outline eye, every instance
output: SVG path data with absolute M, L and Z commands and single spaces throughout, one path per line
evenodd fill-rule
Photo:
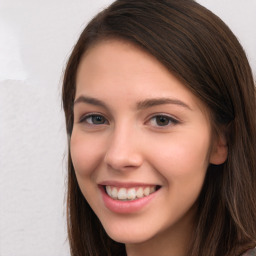
M 177 124 L 178 122 L 178 120 L 177 120 L 172 117 L 165 115 L 157 115 L 152 117 L 151 117 L 149 121 L 149 123 L 153 126 L 159 127 L 163 127 Z
M 107 119 L 103 116 L 99 114 L 88 114 L 90 115 L 86 115 L 81 118 L 80 123 L 84 123 L 83 122 L 90 124 L 88 125 L 99 125 L 106 124 L 108 123 Z

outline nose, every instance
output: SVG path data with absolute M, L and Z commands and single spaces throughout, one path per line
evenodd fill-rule
M 115 127 L 108 141 L 108 146 L 105 155 L 104 160 L 107 165 L 111 168 L 115 170 L 122 171 L 130 169 L 137 169 L 142 165 L 143 161 L 142 149 L 141 144 L 140 137 L 136 129 L 131 129 L 127 127 Z

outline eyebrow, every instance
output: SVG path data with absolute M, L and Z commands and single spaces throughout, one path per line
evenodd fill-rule
M 103 102 L 102 101 L 95 98 L 89 97 L 82 96 L 78 97 L 74 102 L 74 105 L 78 103 L 87 103 L 93 105 L 100 106 L 104 108 L 107 108 L 107 105 Z
M 193 110 L 187 104 L 182 101 L 177 99 L 167 98 L 155 98 L 153 99 L 146 99 L 137 103 L 137 109 L 140 110 L 145 109 L 156 106 L 160 105 L 169 104 L 177 105 L 188 109 L 191 110 Z M 102 107 L 108 109 L 107 105 L 102 101 L 95 98 L 83 96 L 83 95 L 79 97 L 74 101 L 74 105 L 78 104 L 79 103 L 87 103 L 93 105 Z
M 167 98 L 157 98 L 155 99 L 147 99 L 142 101 L 137 104 L 137 108 L 140 109 L 144 109 L 159 105 L 170 104 L 177 105 L 186 108 L 190 110 L 193 110 L 187 104 L 182 101 L 177 99 Z

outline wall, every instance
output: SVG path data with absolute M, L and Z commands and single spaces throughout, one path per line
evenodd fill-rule
M 95 1 L 83 0 L 43 0 L 0 0 L 0 165 L 0 256 L 68 256 L 69 254 L 66 238 L 64 193 L 65 195 L 66 161 L 66 142 L 64 122 L 61 106 L 61 80 L 63 68 L 74 43 L 85 24 L 93 15 L 107 5 L 112 0 L 99 0 Z M 200 0 L 199 2 L 212 10 L 226 21 L 238 37 L 245 48 L 254 71 L 256 74 L 256 34 L 255 30 L 256 20 L 256 0 Z

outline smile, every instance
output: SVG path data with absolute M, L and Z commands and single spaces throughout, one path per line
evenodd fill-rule
M 107 193 L 112 199 L 124 201 L 129 201 L 136 200 L 141 198 L 146 197 L 153 193 L 157 190 L 157 186 L 149 186 L 125 188 L 121 187 L 109 186 L 109 185 L 105 187 L 106 194 Z
M 120 214 L 131 214 L 139 211 L 150 204 L 157 196 L 162 187 L 163 186 L 148 184 L 123 184 L 115 182 L 104 182 L 105 184 L 98 185 L 100 190 L 105 207 L 112 212 Z

